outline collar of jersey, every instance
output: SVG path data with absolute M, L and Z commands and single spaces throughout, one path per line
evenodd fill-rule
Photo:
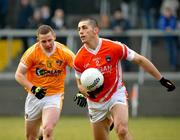
M 86 47 L 86 45 L 84 45 L 87 51 L 95 55 L 97 54 L 101 47 L 102 43 L 102 39 L 100 37 L 98 43 L 98 44 L 95 50 L 90 48 Z

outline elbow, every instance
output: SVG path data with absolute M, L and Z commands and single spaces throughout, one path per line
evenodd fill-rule
M 18 80 L 18 74 L 16 72 L 14 77 L 17 82 Z
M 134 63 L 138 64 L 136 65 L 141 65 L 144 61 L 145 57 L 144 59 L 144 56 L 138 55 L 137 54 L 134 60 Z
M 20 76 L 16 71 L 15 75 L 15 79 L 18 83 L 19 82 Z

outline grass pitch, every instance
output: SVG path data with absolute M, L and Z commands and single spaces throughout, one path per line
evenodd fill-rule
M 129 125 L 130 132 L 131 132 L 134 138 L 134 140 L 178 140 L 180 137 L 180 117 L 160 117 L 156 118 L 155 117 L 151 118 L 138 118 L 134 119 L 130 118 Z M 71 117 L 62 116 L 55 130 L 55 140 L 93 140 L 91 128 L 89 121 L 90 120 L 86 117 L 75 117 L 69 116 Z M 21 140 L 25 139 L 24 136 L 24 121 L 23 117 L 0 117 L 0 139 L 3 140 Z M 113 130 L 110 134 L 110 140 L 117 140 L 116 134 Z

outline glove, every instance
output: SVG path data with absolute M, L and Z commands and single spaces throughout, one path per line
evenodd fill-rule
M 176 87 L 175 86 L 171 81 L 166 79 L 163 77 L 160 79 L 161 86 L 162 85 L 167 88 L 168 93 L 169 92 L 175 90 Z
M 41 99 L 45 96 L 46 92 L 47 89 L 45 89 L 41 87 L 32 86 L 34 87 L 31 88 L 31 92 L 39 99 Z
M 85 107 L 87 103 L 87 101 L 83 94 L 82 95 L 79 91 L 75 96 L 74 98 L 74 102 L 78 101 L 77 102 L 77 105 L 81 107 Z

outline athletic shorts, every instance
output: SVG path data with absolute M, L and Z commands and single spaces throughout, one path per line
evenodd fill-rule
M 89 100 L 87 100 L 88 104 L 88 108 L 90 120 L 93 123 L 98 122 L 104 120 L 106 118 L 110 118 L 111 116 L 110 111 L 114 105 L 118 104 L 127 105 L 126 89 L 127 88 L 123 87 L 119 89 L 118 89 L 112 96 L 108 101 L 99 103 L 100 102 L 93 102 Z
M 61 112 L 60 108 L 61 109 L 64 96 L 64 94 L 58 94 L 50 96 L 46 96 L 40 100 L 35 97 L 34 95 L 30 94 L 28 94 L 26 98 L 25 105 L 25 119 L 29 121 L 35 120 L 41 118 L 42 114 L 42 110 L 46 108 L 53 107 L 59 108 L 59 109 Z

